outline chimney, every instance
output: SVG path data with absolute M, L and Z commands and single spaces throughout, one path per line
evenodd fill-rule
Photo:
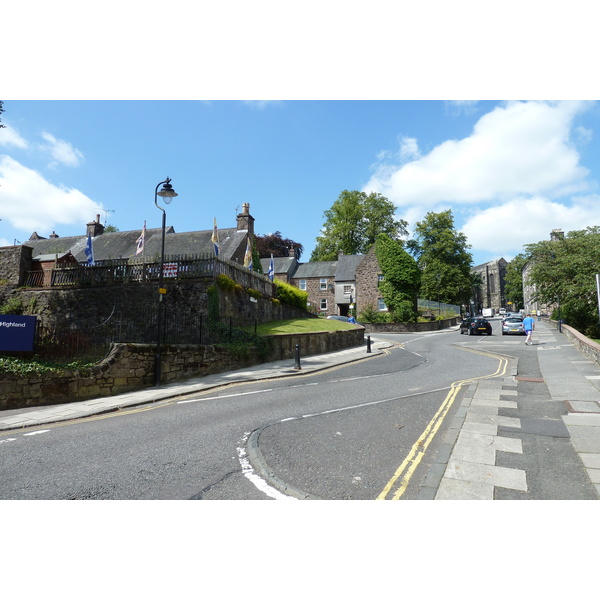
M 90 235 L 93 237 L 100 235 L 104 232 L 104 226 L 100 222 L 100 216 L 98 213 L 96 216 L 96 220 L 86 224 L 87 229 L 86 232 L 86 237 Z
M 51 235 L 48 237 L 51 239 L 55 239 L 59 237 L 55 232 L 54 230 Z
M 555 241 L 564 240 L 564 231 L 561 229 L 553 229 L 550 235 L 550 239 L 551 241 Z
M 249 235 L 254 236 L 254 223 L 255 219 L 250 215 L 249 210 L 249 203 L 243 203 L 242 208 L 242 213 L 237 216 L 237 231 L 244 230 L 248 231 Z
M 292 245 L 289 249 L 289 254 L 288 254 L 290 258 L 296 258 L 296 250 L 294 246 Z

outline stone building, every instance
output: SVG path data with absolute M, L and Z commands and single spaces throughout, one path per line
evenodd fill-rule
M 477 313 L 481 312 L 483 308 L 493 308 L 496 312 L 501 308 L 506 308 L 506 300 L 504 292 L 507 261 L 501 257 L 500 259 L 492 261 L 473 267 L 470 271 L 480 275 L 482 282 L 480 287 L 473 290 L 473 294 L 472 299 L 475 304 L 475 309 Z

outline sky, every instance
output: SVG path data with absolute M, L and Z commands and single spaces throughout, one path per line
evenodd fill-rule
M 97 217 L 122 231 L 161 226 L 162 213 L 154 205 L 155 186 L 169 177 L 178 196 L 167 208 L 167 221 L 177 232 L 210 229 L 215 218 L 219 227 L 232 227 L 243 203 L 249 203 L 258 235 L 276 232 L 304 246 L 303 261 L 308 261 L 325 220 L 323 214 L 345 189 L 380 193 L 395 204 L 397 217 L 407 220 L 410 232 L 427 213 L 451 209 L 456 229 L 466 234 L 475 265 L 502 257 L 510 261 L 526 244 L 548 239 L 552 229 L 575 230 L 600 224 L 600 149 L 600 105 L 593 101 L 295 100 L 257 101 L 231 100 L 4 100 L 0 146 L 0 245 L 26 242 L 34 231 L 42 237 L 84 235 L 86 223 Z

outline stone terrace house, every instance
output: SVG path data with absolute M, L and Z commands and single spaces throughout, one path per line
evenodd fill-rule
M 388 311 L 378 289 L 381 273 L 373 248 L 365 255 L 345 255 L 340 253 L 336 261 L 300 263 L 296 260 L 294 251 L 290 249 L 290 257 L 274 258 L 275 277 L 308 292 L 308 303 L 318 313 L 324 315 L 348 315 L 353 304 L 357 315 L 369 305 L 380 311 Z M 261 265 L 265 274 L 268 270 L 270 259 L 261 259 Z
M 92 236 L 94 259 L 98 265 L 107 260 L 136 258 L 137 242 L 142 230 L 105 233 L 98 214 L 96 220 L 88 223 L 85 235 L 78 236 L 60 237 L 53 233 L 48 239 L 40 237 L 35 231 L 29 240 L 22 245 L 32 247 L 32 261 L 49 261 L 53 264 L 57 255 L 61 257 L 69 252 L 77 263 L 85 263 L 87 259 L 85 252 L 88 233 Z M 237 219 L 237 228 L 218 229 L 220 250 L 219 257 L 237 262 L 243 263 L 248 236 L 254 236 L 254 219 L 249 212 L 249 204 L 245 203 Z M 176 256 L 214 254 L 214 248 L 211 238 L 214 231 L 210 230 L 176 233 L 172 227 L 167 227 L 165 234 L 165 258 Z M 162 228 L 146 229 L 143 252 L 137 257 L 159 258 L 161 253 Z

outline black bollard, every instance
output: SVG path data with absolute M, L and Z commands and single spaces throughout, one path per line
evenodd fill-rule
M 296 344 L 295 349 L 295 365 L 294 369 L 297 370 L 301 370 L 300 361 L 300 344 Z
M 367 336 L 367 353 L 371 353 L 371 340 L 370 336 Z

